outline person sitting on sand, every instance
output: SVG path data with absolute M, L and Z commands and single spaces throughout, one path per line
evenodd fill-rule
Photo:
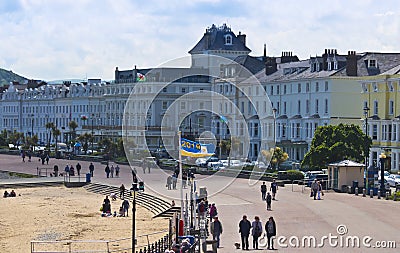
M 119 214 L 116 216 L 120 217 L 124 217 L 125 215 L 125 213 L 123 208 L 122 205 L 119 209 Z
M 117 194 L 115 193 L 111 193 L 110 196 L 111 200 L 115 201 L 117 198 Z
M 9 193 L 6 191 L 8 190 L 6 190 L 3 195 L 3 198 L 5 198 L 9 197 Z
M 14 190 L 12 190 L 9 195 L 9 197 L 16 197 L 16 194 Z

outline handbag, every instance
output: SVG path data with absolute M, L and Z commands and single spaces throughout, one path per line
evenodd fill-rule
M 313 191 L 311 191 L 310 196 L 311 197 L 315 196 L 314 195 Z

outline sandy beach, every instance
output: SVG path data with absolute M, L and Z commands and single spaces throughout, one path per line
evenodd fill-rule
M 48 187 L 41 188 L 16 188 L 17 198 L 0 198 L 0 253 L 30 252 L 32 240 L 48 241 L 65 240 L 116 240 L 128 238 L 124 240 L 111 242 L 108 246 L 114 249 L 120 249 L 129 248 L 131 243 L 132 217 L 130 208 L 128 217 L 101 217 L 100 207 L 105 196 L 88 192 L 82 188 Z M 168 219 L 152 219 L 152 213 L 137 205 L 136 220 L 136 235 L 138 236 L 168 229 Z M 86 247 L 89 243 L 91 248 L 98 247 L 104 249 L 106 243 L 100 242 L 91 242 L 87 243 L 74 243 L 73 247 Z M 39 244 L 34 249 L 65 247 L 71 245 Z M 117 211 L 122 201 L 111 201 L 112 211 Z M 150 242 L 157 240 L 166 234 L 166 232 L 149 237 Z M 147 245 L 147 237 L 138 237 L 138 245 Z M 12 189 L 3 189 L 1 193 L 3 195 L 4 190 L 10 191 Z

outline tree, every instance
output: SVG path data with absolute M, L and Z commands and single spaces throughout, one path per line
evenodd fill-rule
M 53 135 L 55 139 L 55 150 L 57 154 L 58 149 L 58 145 L 57 144 L 58 140 L 58 136 L 62 135 L 61 134 L 61 132 L 58 128 L 54 127 L 52 130 Z
M 76 137 L 76 129 L 78 126 L 78 124 L 73 120 L 69 122 L 69 125 L 70 131 L 72 134 L 72 139 L 75 139 Z
M 302 167 L 307 167 L 326 168 L 329 163 L 337 162 L 346 159 L 353 160 L 357 162 L 363 161 L 366 154 L 369 154 L 369 152 L 372 142 L 371 138 L 363 133 L 360 127 L 353 124 L 350 125 L 346 124 L 340 124 L 336 126 L 331 125 L 327 126 L 318 127 L 314 135 L 310 149 L 305 156 L 301 164 Z
M 50 149 L 50 145 L 51 135 L 52 132 L 55 128 L 55 126 L 53 122 L 47 122 L 45 126 L 47 131 L 51 131 L 49 133 L 50 136 L 48 137 L 47 144 L 47 149 Z
M 117 144 L 114 143 L 111 139 L 107 138 L 103 138 L 98 144 L 104 148 L 104 152 L 112 157 L 113 157 L 116 152 L 117 148 Z
M 88 148 L 89 146 L 88 144 L 91 140 L 92 142 L 93 137 L 92 139 L 92 134 L 88 133 L 83 133 L 85 134 L 81 134 L 78 138 L 78 140 L 82 143 L 83 143 L 82 147 L 85 153 L 86 155 L 87 153 Z
M 287 153 L 283 151 L 280 147 L 275 147 L 277 148 L 272 148 L 269 150 L 262 150 L 261 153 L 266 161 L 268 162 L 266 163 L 270 163 L 273 169 L 278 169 L 280 164 L 287 160 L 289 157 Z

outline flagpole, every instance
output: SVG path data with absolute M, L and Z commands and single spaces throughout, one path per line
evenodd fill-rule
M 183 228 L 185 227 L 183 213 L 184 209 L 183 192 L 183 179 L 182 162 L 182 158 L 181 151 L 182 147 L 181 140 L 181 131 L 178 131 L 179 141 L 179 171 L 181 183 L 180 189 L 181 207 L 181 218 L 183 222 Z

